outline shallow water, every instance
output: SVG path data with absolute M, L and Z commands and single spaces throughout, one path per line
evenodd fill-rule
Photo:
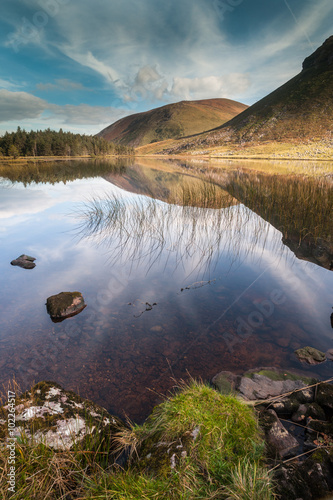
M 325 351 L 333 346 L 331 321 L 333 273 L 326 264 L 298 252 L 298 257 L 283 243 L 278 221 L 280 216 L 276 210 L 267 215 L 263 207 L 258 205 L 230 184 L 230 166 L 215 178 L 219 191 L 214 191 L 214 203 L 209 205 L 190 193 L 189 185 L 199 189 L 193 177 L 198 174 L 198 167 L 160 162 L 156 164 L 104 166 L 91 163 L 91 168 L 74 163 L 72 172 L 67 162 L 62 179 L 53 175 L 53 184 L 45 182 L 40 169 L 38 175 L 7 175 L 0 183 L 1 288 L 0 293 L 1 333 L 0 383 L 4 383 L 14 376 L 23 390 L 40 380 L 52 380 L 107 408 L 111 412 L 140 422 L 180 378 L 199 377 L 208 380 L 221 370 L 233 370 L 239 373 L 258 366 L 276 366 L 302 370 L 324 379 L 332 376 L 332 361 L 311 368 L 299 363 L 293 353 L 296 348 L 310 345 Z M 81 291 L 88 306 L 83 312 L 60 323 L 52 323 L 46 311 L 45 302 L 50 295 L 73 290 Z M 10 266 L 10 261 L 23 253 L 36 257 L 36 268 L 30 271 Z M 331 224 L 321 217 L 322 230 L 317 236 L 331 244 Z M 185 181 L 187 199 L 192 206 L 180 206 L 179 188 Z M 331 203 L 330 186 L 321 184 L 322 198 Z M 60 163 L 52 167 L 52 172 L 59 172 Z M 237 166 L 237 183 L 243 182 Z

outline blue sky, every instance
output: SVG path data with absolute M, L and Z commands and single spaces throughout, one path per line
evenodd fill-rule
M 333 33 L 333 0 L 64 0 L 2 0 L 0 16 L 0 134 L 16 129 L 18 125 L 27 130 L 51 128 L 93 134 L 125 115 L 146 110 L 172 102 L 218 97 L 224 97 L 252 104 L 301 71 L 301 62 Z

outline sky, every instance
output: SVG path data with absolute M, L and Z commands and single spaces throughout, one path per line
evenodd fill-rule
M 50 129 L 95 134 L 121 117 L 179 101 L 212 98 L 228 98 L 251 105 L 290 79 L 301 71 L 302 61 L 333 34 L 333 0 L 63 0 L 1 0 L 0 23 L 0 135 L 19 126 L 27 130 Z

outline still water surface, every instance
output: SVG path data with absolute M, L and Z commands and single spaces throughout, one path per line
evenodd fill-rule
M 179 378 L 198 377 L 208 380 L 221 370 L 242 371 L 259 366 L 273 366 L 303 370 L 324 379 L 332 376 L 333 363 L 329 361 L 315 367 L 304 366 L 295 359 L 294 350 L 309 344 L 324 351 L 333 347 L 331 320 L 333 275 L 330 269 L 332 254 L 332 185 L 329 175 L 324 182 L 257 175 L 221 162 L 207 180 L 202 180 L 203 166 L 159 161 L 155 163 L 118 164 L 66 162 L 10 174 L 7 169 L 1 173 L 0 190 L 1 285 L 0 296 L 0 384 L 15 376 L 23 390 L 41 380 L 52 380 L 107 408 L 112 413 L 142 421 Z M 62 291 L 82 292 L 87 305 L 83 312 L 60 323 L 53 323 L 46 313 L 46 298 Z M 10 261 L 23 253 L 36 257 L 36 267 L 32 271 L 10 266 Z M 320 207 L 306 213 L 293 197 L 299 197 L 302 182 L 309 207 Z M 284 199 L 281 194 L 293 183 L 297 187 Z

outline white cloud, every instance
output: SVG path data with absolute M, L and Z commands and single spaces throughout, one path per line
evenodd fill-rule
M 200 78 L 175 78 L 170 92 L 172 96 L 188 99 L 199 99 L 211 97 L 231 97 L 237 94 L 244 93 L 248 88 L 250 84 L 249 78 L 247 75 L 238 73 L 234 74 L 230 74 L 225 76 L 211 76 Z
M 78 105 L 66 105 L 62 106 L 56 105 L 49 105 L 49 110 L 52 116 L 59 118 L 64 124 L 93 125 L 100 125 L 109 124 L 128 114 L 124 110 L 110 107 L 96 106 L 92 106 L 84 104 Z
M 50 119 L 56 119 L 59 124 L 71 124 L 92 126 L 97 125 L 101 127 L 106 126 L 129 113 L 119 108 L 96 106 L 91 106 L 86 104 L 74 105 L 66 105 L 62 106 L 50 103 L 26 92 L 14 92 L 3 89 L 0 89 L 0 108 L 1 110 L 0 121 L 5 122 L 9 122 L 17 120 L 21 122 L 25 120 L 37 119 L 50 121 Z M 20 123 L 24 126 L 26 124 Z
M 265 17 L 254 20 L 249 16 L 248 35 L 242 33 L 239 38 L 229 36 L 228 15 L 223 21 L 217 16 L 213 1 L 203 0 L 171 0 L 157 4 L 155 0 L 114 0 L 110 3 L 103 0 L 72 2 L 63 3 L 58 0 L 49 0 L 59 4 L 56 15 L 49 17 L 47 26 L 36 31 L 22 26 L 22 15 L 32 23 L 35 12 L 42 8 L 42 0 L 16 0 L 19 10 L 10 4 L 3 17 L 14 28 L 14 34 L 25 33 L 25 41 L 46 52 L 49 60 L 66 65 L 71 59 L 74 77 L 70 79 L 60 77 L 52 83 L 40 77 L 37 88 L 44 91 L 53 90 L 75 91 L 88 90 L 76 83 L 77 73 L 99 76 L 104 90 L 113 92 L 120 99 L 112 101 L 113 108 L 86 105 L 44 106 L 51 120 L 57 119 L 61 123 L 86 125 L 97 124 L 106 125 L 128 113 L 115 111 L 116 106 L 124 108 L 127 102 L 136 102 L 131 107 L 132 112 L 141 111 L 162 103 L 185 99 L 199 99 L 217 97 L 227 97 L 251 104 L 279 86 L 300 71 L 302 60 L 313 51 L 309 43 L 316 47 L 331 33 L 332 0 L 317 0 L 316 5 L 310 0 L 290 0 L 294 18 L 282 0 L 278 16 Z M 33 96 L 23 102 L 22 116 L 39 117 L 45 101 L 37 100 L 31 107 Z M 251 13 L 251 7 L 244 2 L 231 15 Z M 8 90 L 16 90 L 4 80 L 3 86 Z M 16 112 L 10 116 L 13 120 L 18 119 Z M 8 106 L 16 108 L 12 102 Z
M 93 70 L 103 76 L 109 83 L 114 84 L 119 80 L 119 76 L 116 70 L 106 63 L 97 59 L 91 51 L 85 52 L 81 54 L 75 51 L 70 47 L 63 46 L 63 49 L 65 54 L 72 59 L 80 64 L 89 68 Z
M 0 118 L 0 122 L 4 122 L 14 120 L 18 120 L 35 118 L 39 118 L 47 106 L 47 102 L 26 92 L 14 92 L 4 89 L 0 89 L 0 107 L 1 111 Z

